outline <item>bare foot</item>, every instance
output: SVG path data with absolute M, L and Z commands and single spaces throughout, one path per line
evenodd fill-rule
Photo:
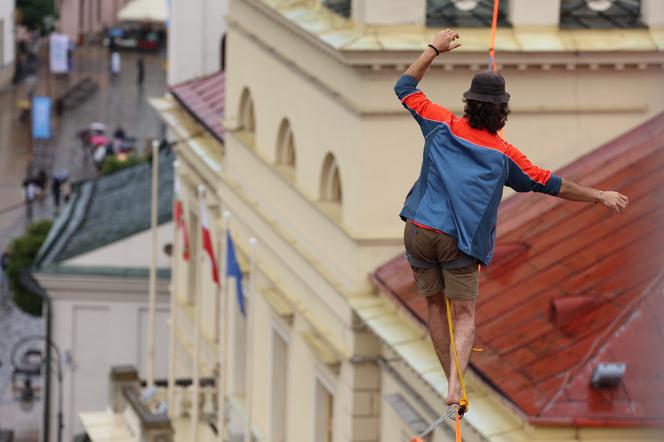
M 461 392 L 456 389 L 458 391 L 449 391 L 446 400 L 447 405 L 458 404 L 461 399 Z

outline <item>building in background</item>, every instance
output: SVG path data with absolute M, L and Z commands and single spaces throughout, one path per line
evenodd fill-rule
M 1 0 L 0 3 L 0 89 L 7 85 L 11 80 L 14 73 L 15 53 L 14 15 L 14 0 Z
M 170 5 L 171 14 L 168 29 L 168 71 L 167 82 L 171 85 L 224 70 L 225 52 L 225 41 L 227 25 L 225 19 L 228 9 L 228 0 L 199 0 L 195 1 L 179 0 L 171 0 Z
M 85 36 L 90 36 L 100 32 L 105 28 L 115 25 L 118 21 L 117 15 L 121 8 L 131 0 L 57 0 L 57 5 L 59 16 L 60 31 L 67 35 L 74 41 L 79 42 L 84 41 Z
M 212 379 L 223 400 L 214 403 L 202 387 L 176 388 L 169 410 L 175 440 L 220 440 L 220 427 L 228 439 L 268 441 L 405 441 L 446 408 L 442 396 L 447 386 L 420 318 L 422 298 L 410 299 L 410 269 L 385 263 L 402 253 L 402 224 L 397 215 L 407 191 L 419 172 L 421 146 L 419 130 L 394 96 L 393 84 L 442 26 L 458 27 L 464 47 L 437 59 L 421 86 L 431 98 L 458 113 L 472 74 L 486 66 L 492 1 L 482 0 L 403 1 L 399 0 L 332 1 L 230 0 L 228 10 L 225 73 L 197 70 L 187 79 L 187 66 L 171 66 L 171 94 L 152 101 L 174 137 L 190 260 L 184 260 L 180 233 L 176 234 L 172 272 L 171 373 L 176 380 L 195 370 L 200 378 Z M 498 64 L 512 96 L 512 112 L 505 136 L 543 167 L 559 170 L 611 140 L 616 141 L 567 170 L 592 184 L 622 177 L 620 154 L 630 155 L 624 166 L 635 173 L 650 154 L 658 155 L 664 92 L 661 86 L 664 58 L 664 3 L 653 0 L 579 1 L 554 0 L 528 1 L 503 1 L 496 45 Z M 485 341 L 493 360 L 482 359 L 469 372 L 471 412 L 463 421 L 464 441 L 608 439 L 657 440 L 654 432 L 640 427 L 658 423 L 660 402 L 651 402 L 656 417 L 645 423 L 632 419 L 623 426 L 579 420 L 595 395 L 560 394 L 571 401 L 557 409 L 566 419 L 545 421 L 529 418 L 545 409 L 555 418 L 561 416 L 523 393 L 545 394 L 550 384 L 533 387 L 507 384 L 504 376 L 523 376 L 528 358 L 501 360 L 493 342 Z M 199 186 L 204 186 L 212 244 L 221 258 L 227 255 L 225 235 L 232 237 L 244 275 L 245 317 L 233 279 L 222 278 L 221 294 L 202 248 Z M 495 266 L 504 279 L 491 282 L 496 273 L 484 277 L 496 292 L 502 283 L 520 284 L 519 296 L 527 297 L 539 285 L 530 285 L 527 246 L 516 245 L 511 252 L 517 269 Z M 557 200 L 529 195 L 511 204 L 512 227 L 533 228 L 533 217 Z M 586 267 L 602 265 L 611 237 L 593 243 L 599 262 L 575 262 L 586 284 L 600 276 Z M 658 293 L 620 285 L 628 297 L 659 305 Z M 567 375 L 568 366 L 544 366 L 534 379 L 545 384 L 548 376 Z M 605 389 L 604 407 L 640 406 Z M 558 360 L 553 348 L 525 347 L 553 365 Z M 209 17 L 199 15 L 183 26 L 184 32 L 200 32 Z M 436 442 L 453 440 L 450 427 L 442 425 L 429 440 Z M 588 372 L 569 374 L 586 394 Z M 642 273 L 634 272 L 658 290 L 660 282 L 652 273 Z M 616 137 L 653 119 L 627 141 Z M 556 266 L 549 282 L 571 277 Z M 514 339 L 528 339 L 528 323 L 514 333 Z M 653 195 L 641 208 L 657 210 L 659 202 Z M 532 315 L 549 314 L 550 297 Z M 611 337 L 603 341 L 620 352 L 626 348 Z M 634 304 L 629 307 L 635 316 L 649 304 Z M 187 57 L 172 57 L 170 64 L 188 64 Z M 559 255 L 533 255 L 545 262 Z M 201 50 L 200 43 L 177 50 Z M 628 229 L 643 235 L 642 224 Z M 607 308 L 601 299 L 590 308 Z M 558 214 L 576 207 L 569 202 Z M 120 414 L 110 414 L 109 426 Z M 610 233 L 615 225 L 601 224 Z
M 144 163 L 80 184 L 57 218 L 39 254 L 35 276 L 50 298 L 52 315 L 52 340 L 63 353 L 65 365 L 63 386 L 65 427 L 63 440 L 70 440 L 84 429 L 77 415 L 83 410 L 104 408 L 109 399 L 108 374 L 113 366 L 131 365 L 137 368 L 138 379 L 146 380 L 147 372 L 149 267 L 151 259 L 150 203 L 151 181 L 151 164 Z M 158 239 L 155 378 L 165 380 L 167 373 L 168 345 L 167 317 L 169 313 L 168 288 L 170 259 L 164 250 L 172 240 L 173 154 L 164 151 L 161 155 L 159 181 L 160 192 L 157 235 Z M 51 438 L 57 434 L 58 386 L 54 375 L 51 384 Z

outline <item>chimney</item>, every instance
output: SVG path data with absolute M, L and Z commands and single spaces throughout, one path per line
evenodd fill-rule
M 427 0 L 352 0 L 352 17 L 357 21 L 367 25 L 416 25 L 425 26 L 426 20 Z
M 566 296 L 552 299 L 550 305 L 551 321 L 558 327 L 563 327 L 571 322 L 574 318 L 595 308 L 600 303 L 599 299 L 587 296 Z

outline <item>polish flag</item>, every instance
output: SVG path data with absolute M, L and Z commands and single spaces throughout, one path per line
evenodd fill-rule
M 220 281 L 217 262 L 215 256 L 210 230 L 206 204 L 204 198 L 200 198 L 200 218 L 203 250 L 207 253 L 210 261 L 213 282 L 219 287 Z
M 182 200 L 180 182 L 176 173 L 174 180 L 174 194 L 173 211 L 177 229 L 181 231 L 182 237 L 182 248 L 183 258 L 185 261 L 189 261 L 190 249 L 189 237 L 184 215 L 184 208 Z

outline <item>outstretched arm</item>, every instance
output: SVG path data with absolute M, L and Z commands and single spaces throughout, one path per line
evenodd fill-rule
M 564 178 L 563 177 L 559 193 L 557 196 L 564 199 L 573 201 L 601 203 L 617 213 L 622 213 L 629 203 L 628 197 L 615 191 L 602 191 L 581 185 Z
M 418 82 L 420 81 L 430 66 L 434 59 L 438 54 L 450 51 L 462 45 L 454 41 L 459 38 L 459 34 L 449 29 L 445 29 L 438 33 L 431 44 L 437 49 L 428 46 L 417 59 L 406 71 L 404 75 L 409 75 L 416 78 Z

